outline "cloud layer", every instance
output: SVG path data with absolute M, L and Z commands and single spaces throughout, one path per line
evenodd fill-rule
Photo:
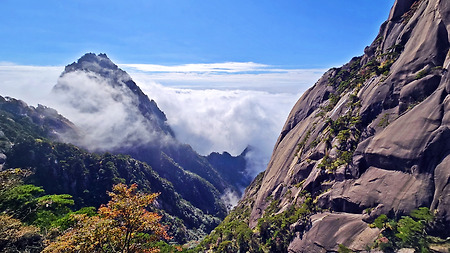
M 234 155 L 238 155 L 249 145 L 253 147 L 256 153 L 260 153 L 259 158 L 267 162 L 277 137 L 288 114 L 299 95 L 284 93 L 275 94 L 261 91 L 227 90 L 204 90 L 182 89 L 166 87 L 156 83 L 148 83 L 144 84 L 138 83 L 144 91 L 157 101 L 158 105 L 166 114 L 170 125 L 174 130 L 178 139 L 182 142 L 190 144 L 198 152 L 204 155 L 214 151 L 218 152 L 227 151 Z
M 255 149 L 248 154 L 252 174 L 264 170 L 269 159 L 275 142 L 290 110 L 301 94 L 317 80 L 324 71 L 319 69 L 279 69 L 256 63 L 219 63 L 217 64 L 194 64 L 171 66 L 132 64 L 118 65 L 128 72 L 150 99 L 154 99 L 167 116 L 170 125 L 181 142 L 188 143 L 198 152 L 205 155 L 213 151 L 218 152 L 227 151 L 234 155 L 238 155 L 249 145 Z M 126 136 L 123 129 L 127 125 L 130 131 L 140 131 L 142 125 L 139 119 L 129 119 L 124 116 L 129 112 L 113 99 L 115 91 L 107 90 L 101 80 L 81 75 L 62 77 L 58 82 L 66 82 L 69 77 L 77 80 L 79 92 L 76 97 L 54 96 L 48 95 L 64 67 L 41 67 L 0 64 L 0 95 L 15 97 L 33 105 L 39 103 L 53 107 L 75 123 L 85 121 L 82 117 L 90 117 L 90 121 L 96 123 L 88 128 L 97 149 L 106 149 L 117 142 L 109 142 L 108 133 L 118 136 Z M 89 111 L 89 103 L 95 103 L 102 110 L 109 110 L 96 114 L 86 114 L 69 108 L 62 103 L 57 103 L 62 99 L 79 100 Z M 108 125 L 115 126 L 110 130 L 106 131 Z M 125 99 L 125 103 L 133 103 Z

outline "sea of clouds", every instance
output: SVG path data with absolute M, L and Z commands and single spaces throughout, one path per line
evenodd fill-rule
M 140 64 L 123 64 L 119 66 L 128 72 L 133 79 L 150 98 L 155 100 L 161 110 L 166 114 L 168 122 L 181 142 L 188 143 L 200 154 L 206 155 L 212 152 L 221 152 L 225 151 L 238 156 L 246 147 L 251 146 L 253 150 L 247 154 L 250 172 L 253 175 L 265 169 L 278 135 L 293 105 L 307 88 L 311 87 L 324 71 L 320 69 L 281 69 L 261 64 L 251 63 L 221 63 L 219 64 L 191 64 L 176 66 L 146 65 Z M 31 105 L 41 104 L 53 107 L 76 124 L 86 120 L 81 117 L 91 117 L 93 123 L 86 127 L 92 138 L 92 142 L 107 147 L 109 140 L 102 140 L 102 135 L 111 132 L 118 136 L 114 129 L 120 129 L 127 124 L 124 108 L 106 94 L 114 94 L 99 80 L 94 80 L 81 75 L 60 77 L 63 67 L 46 67 L 24 66 L 2 63 L 0 67 L 0 95 L 21 99 Z M 85 101 L 89 107 L 88 100 L 100 106 L 100 114 L 80 114 L 80 110 L 74 110 L 67 107 L 67 102 L 51 93 L 53 86 L 58 82 L 67 82 L 68 77 L 75 78 L 84 95 L 80 102 Z M 131 125 L 131 132 L 139 128 L 139 121 Z

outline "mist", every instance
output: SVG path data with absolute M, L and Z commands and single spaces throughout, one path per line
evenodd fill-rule
M 81 139 L 67 139 L 69 136 L 63 136 L 63 139 L 86 148 L 91 151 L 109 151 L 131 147 L 137 143 L 145 144 L 148 143 L 160 143 L 169 141 L 171 137 L 157 131 L 139 111 L 137 106 L 138 102 L 137 96 L 130 91 L 124 84 L 114 87 L 110 85 L 108 80 L 98 75 L 81 71 L 66 73 L 58 79 L 57 84 L 50 95 L 54 98 L 48 104 L 75 124 L 82 131 Z
M 225 73 L 214 73 L 194 72 L 191 65 L 188 73 L 178 69 L 173 73 L 166 72 L 158 73 L 127 70 L 133 79 L 149 98 L 155 100 L 159 108 L 166 114 L 170 127 L 174 130 L 176 137 L 180 142 L 190 144 L 199 154 L 206 155 L 212 152 L 221 152 L 225 151 L 238 156 L 246 147 L 251 146 L 251 151 L 247 153 L 247 167 L 252 176 L 265 169 L 270 158 L 275 142 L 288 115 L 295 102 L 306 89 L 311 86 L 321 73 L 320 70 L 277 70 L 254 74 L 237 72 L 232 69 Z M 0 95 L 18 98 L 32 105 L 42 104 L 52 107 L 81 128 L 85 137 L 81 140 L 65 140 L 95 151 L 111 150 L 120 146 L 131 145 L 136 141 L 153 142 L 157 138 L 161 143 L 171 141 L 169 136 L 158 136 L 134 106 L 136 97 L 123 95 L 129 93 L 128 89 L 119 90 L 111 88 L 104 78 L 83 72 L 68 73 L 58 78 L 64 67 L 45 67 L 6 65 L 0 65 Z M 58 83 L 70 87 L 70 91 L 51 93 L 52 87 Z M 254 70 L 256 65 L 249 65 Z

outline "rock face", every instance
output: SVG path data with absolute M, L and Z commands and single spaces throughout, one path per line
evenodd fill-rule
M 362 56 L 353 58 L 349 63 L 339 68 L 330 69 L 314 86 L 304 93 L 292 110 L 275 145 L 274 151 L 256 197 L 252 196 L 254 202 L 248 225 L 255 227 L 270 205 L 273 212 L 273 199 L 278 200 L 277 210 L 281 212 L 297 202 L 305 191 L 310 193 L 321 209 L 333 211 L 312 215 L 313 226 L 294 237 L 289 247 L 289 252 L 318 252 L 337 251 L 340 243 L 353 250 L 364 250 L 366 246 L 374 241 L 379 232 L 368 228 L 368 223 L 381 214 L 400 217 L 419 207 L 430 207 L 447 227 L 438 232 L 445 237 L 450 235 L 450 74 L 448 70 L 450 63 L 450 0 L 396 0 L 387 21 L 381 26 L 379 34 Z M 363 214 L 365 209 L 372 209 L 371 215 Z M 249 195 L 243 198 L 248 202 Z
M 210 154 L 206 157 L 209 163 L 221 173 L 228 182 L 232 182 L 238 189 L 240 194 L 242 193 L 241 190 L 245 189 L 249 185 L 252 180 L 249 174 L 245 171 L 246 165 L 246 161 L 245 157 L 248 152 L 251 148 L 247 147 L 239 156 L 235 157 L 228 153 L 229 152 L 224 152 L 221 154 L 214 152 Z

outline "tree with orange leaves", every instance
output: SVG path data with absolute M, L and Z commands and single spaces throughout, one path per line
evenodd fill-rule
M 111 199 L 106 206 L 101 206 L 98 210 L 98 216 L 76 215 L 73 218 L 77 220 L 76 226 L 67 230 L 65 234 L 57 238 L 57 240 L 44 249 L 44 252 L 158 252 L 158 249 L 152 248 L 151 243 L 161 239 L 169 239 L 164 226 L 159 223 L 161 216 L 153 212 L 148 212 L 147 207 L 153 203 L 159 194 L 155 193 L 151 194 L 145 194 L 137 191 L 137 185 L 133 184 L 129 188 L 124 184 L 118 184 L 113 187 L 113 191 L 108 193 Z

